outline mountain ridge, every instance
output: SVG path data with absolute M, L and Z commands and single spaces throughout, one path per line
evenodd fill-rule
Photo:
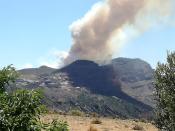
M 104 65 L 99 65 L 92 61 L 82 60 L 78 60 L 67 66 L 60 69 L 53 69 L 44 67 L 44 71 L 39 68 L 32 69 L 32 74 L 31 69 L 27 70 L 30 72 L 25 71 L 28 69 L 18 71 L 22 74 L 17 83 L 20 86 L 24 88 L 34 89 L 39 87 L 44 89 L 45 94 L 45 98 L 44 103 L 48 105 L 51 109 L 58 110 L 69 111 L 73 109 L 77 109 L 89 113 L 95 112 L 102 115 L 107 115 L 114 116 L 116 115 L 124 117 L 140 117 L 144 114 L 149 113 L 152 109 L 152 101 L 153 100 L 149 99 L 152 91 L 152 84 L 149 89 L 148 86 L 149 82 L 153 79 L 152 75 L 153 71 L 149 64 L 139 59 L 118 58 L 113 60 L 110 64 Z M 143 95 L 138 93 L 142 89 L 148 91 Z M 134 86 L 132 89 L 131 85 Z

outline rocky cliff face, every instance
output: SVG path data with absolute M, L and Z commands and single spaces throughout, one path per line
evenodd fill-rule
M 125 117 L 142 117 L 153 109 L 150 107 L 154 104 L 151 98 L 153 89 L 152 83 L 153 77 L 153 69 L 145 62 L 139 59 L 116 58 L 108 65 L 100 66 L 92 61 L 80 60 L 73 63 L 59 70 L 53 69 L 47 67 L 43 67 L 36 69 L 27 69 L 19 71 L 21 75 L 20 79 L 18 79 L 17 84 L 18 87 L 28 88 L 31 89 L 40 87 L 44 89 L 45 93 L 45 98 L 44 102 L 51 108 L 57 110 L 70 111 L 68 110 L 77 109 L 89 113 L 95 112 L 102 115 L 107 115 Z

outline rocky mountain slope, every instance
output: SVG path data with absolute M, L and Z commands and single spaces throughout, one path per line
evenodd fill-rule
M 39 68 L 33 69 L 25 69 L 19 71 L 21 75 L 17 82 L 17 87 L 27 88 L 31 89 L 40 87 L 44 89 L 45 95 L 44 103 L 48 105 L 49 108 L 56 110 L 61 110 L 67 112 L 71 110 L 77 109 L 87 113 L 92 113 L 94 112 L 106 116 L 111 116 L 128 117 L 132 118 L 139 117 L 148 116 L 152 108 L 153 103 L 151 98 L 152 96 L 153 88 L 152 84 L 153 78 L 153 69 L 145 62 L 139 59 L 116 58 L 111 63 L 111 64 L 100 66 L 92 61 L 80 60 L 73 63 L 61 69 L 53 69 L 44 66 Z
M 151 106 L 154 106 L 153 97 L 153 75 L 154 71 L 149 64 L 142 60 L 138 59 L 119 58 L 112 60 L 112 67 L 115 75 L 115 79 L 119 82 L 121 83 L 121 90 L 130 96 L 142 102 Z

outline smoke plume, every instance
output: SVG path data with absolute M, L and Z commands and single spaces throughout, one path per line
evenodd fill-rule
M 105 0 L 94 5 L 90 11 L 82 18 L 74 22 L 70 27 L 71 32 L 73 41 L 73 43 L 68 56 L 64 61 L 65 64 L 69 64 L 74 61 L 83 59 L 86 60 L 91 60 L 101 64 L 109 62 L 114 54 L 115 53 L 119 52 L 120 48 L 134 33 L 134 32 L 140 34 L 144 32 L 153 26 L 162 23 L 167 22 L 171 15 L 173 11 L 172 10 L 173 0 Z

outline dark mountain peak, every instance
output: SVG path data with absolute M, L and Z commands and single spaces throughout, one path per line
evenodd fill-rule
M 52 68 L 45 65 L 43 65 L 38 68 L 42 69 L 45 68 L 43 69 L 47 68 L 45 69 L 50 68 Z
M 93 67 L 91 66 L 96 67 L 99 65 L 95 63 L 95 62 L 87 60 L 78 60 L 69 65 L 70 66 L 86 66 Z
M 95 69 L 99 68 L 99 65 L 92 61 L 86 60 L 78 60 L 72 63 L 73 64 L 68 65 L 65 67 L 64 67 L 58 71 L 72 71 L 70 72 L 75 71 L 77 70 L 78 71 L 83 71 L 83 72 L 90 69 Z

